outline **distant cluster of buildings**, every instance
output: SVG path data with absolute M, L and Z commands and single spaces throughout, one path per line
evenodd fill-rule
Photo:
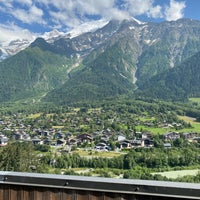
M 132 137 L 127 137 L 123 134 L 119 132 L 111 130 L 109 128 L 93 132 L 92 134 L 86 133 L 80 133 L 76 130 L 76 134 L 69 132 L 65 132 L 52 128 L 40 129 L 42 128 L 34 128 L 30 125 L 26 125 L 16 116 L 14 121 L 8 119 L 7 121 L 0 120 L 0 126 L 2 127 L 0 135 L 0 146 L 6 146 L 8 143 L 8 141 L 28 141 L 34 144 L 57 146 L 63 146 L 73 147 L 92 146 L 95 150 L 100 151 L 107 151 L 111 150 L 115 148 L 122 149 L 128 149 L 142 147 L 154 147 L 154 137 L 152 133 L 148 132 L 137 132 L 135 133 L 131 132 Z M 171 142 L 179 138 L 182 138 L 191 142 L 200 142 L 200 134 L 196 133 L 180 133 L 171 131 L 173 132 L 166 132 L 163 136 L 162 140 L 164 147 L 171 147 Z M 181 126 L 181 124 L 175 123 L 169 124 L 165 123 L 158 124 L 164 128 L 177 127 Z M 151 127 L 155 125 L 150 122 L 142 122 L 146 126 Z M 74 129 L 77 127 L 75 123 L 77 119 L 70 121 Z M 91 118 L 85 118 L 83 123 L 90 123 Z M 102 125 L 101 119 L 97 119 L 97 125 Z
M 88 145 L 93 144 L 94 150 L 99 151 L 108 151 L 113 148 L 110 143 L 112 141 L 116 145 L 115 148 L 122 149 L 128 149 L 140 147 L 153 147 L 154 145 L 153 134 L 149 133 L 144 133 L 136 132 L 141 137 L 133 139 L 128 139 L 122 134 L 116 133 L 108 129 L 100 132 L 96 132 L 92 134 L 85 133 L 81 133 L 74 135 L 70 132 L 64 133 L 62 131 L 58 131 L 54 129 L 47 130 L 35 129 L 32 137 L 23 130 L 17 130 L 10 135 L 10 139 L 3 134 L 0 135 L 0 146 L 6 146 L 9 140 L 16 141 L 27 141 L 31 142 L 35 145 L 38 144 L 43 145 L 43 144 L 55 146 L 66 146 L 73 147 L 71 146 L 80 147 L 84 144 Z M 164 147 L 168 148 L 172 146 L 170 142 L 176 139 L 181 138 L 185 139 L 191 142 L 200 142 L 199 134 L 195 133 L 184 133 L 172 132 L 168 132 L 163 135 Z

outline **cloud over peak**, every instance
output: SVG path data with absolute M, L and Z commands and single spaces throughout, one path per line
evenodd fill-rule
M 17 40 L 21 38 L 25 39 L 29 41 L 33 41 L 37 36 L 37 35 L 34 36 L 29 30 L 20 28 L 19 26 L 15 26 L 17 25 L 10 23 L 12 24 L 4 25 L 0 25 L 0 34 L 1 32 L 0 42 L 1 46 L 2 44 L 9 45 L 7 44 L 13 40 Z
M 104 18 L 109 19 L 126 19 L 131 17 L 135 17 L 143 15 L 150 18 L 157 18 L 169 20 L 176 20 L 185 16 L 183 13 L 186 6 L 184 1 L 178 0 L 170 0 L 164 1 L 168 3 L 158 4 L 156 0 L 1 0 L 0 5 L 0 9 L 1 13 L 10 17 L 0 20 L 0 23 L 6 22 L 8 23 L 12 19 L 18 20 L 22 23 L 31 25 L 36 24 L 46 27 L 50 29 L 56 28 L 64 30 L 70 29 L 74 27 L 78 26 L 83 23 L 92 20 Z
M 168 21 L 176 20 L 184 17 L 183 10 L 184 12 L 185 6 L 186 8 L 185 2 L 178 2 L 174 0 L 170 0 L 170 5 L 166 7 L 165 12 L 165 19 Z

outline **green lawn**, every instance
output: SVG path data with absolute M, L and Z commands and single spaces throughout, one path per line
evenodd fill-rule
M 188 99 L 192 102 L 195 102 L 199 104 L 200 102 L 200 98 L 190 98 Z
M 175 129 L 169 128 L 163 128 L 149 127 L 144 126 L 140 125 L 136 127 L 136 130 L 139 131 L 143 130 L 144 131 L 149 131 L 155 134 L 165 134 L 165 133 L 173 130 Z
M 149 127 L 141 125 L 138 125 L 136 128 L 137 131 L 149 131 L 155 134 L 165 134 L 167 132 L 173 131 L 177 131 L 181 133 L 186 132 L 200 132 L 200 123 L 195 120 L 195 118 L 193 118 L 185 116 L 178 116 L 179 118 L 180 119 L 186 122 L 191 124 L 193 126 L 190 128 L 185 128 L 178 130 L 173 129 L 175 128 L 166 128 L 158 127 L 160 128 L 153 127 Z
M 180 177 L 182 177 L 188 175 L 194 176 L 198 174 L 199 172 L 200 174 L 200 170 L 198 169 L 194 169 L 196 170 L 186 170 L 170 171 L 164 172 L 154 173 L 151 174 L 160 174 L 162 176 L 166 176 L 168 178 L 175 178 L 173 179 Z
M 140 122 L 141 121 L 148 122 L 153 122 L 155 119 L 155 117 L 139 117 Z
M 186 116 L 178 116 L 178 117 L 186 122 L 191 124 L 192 126 L 192 128 L 186 128 L 181 130 L 181 132 L 200 132 L 200 123 L 195 120 L 197 119 Z

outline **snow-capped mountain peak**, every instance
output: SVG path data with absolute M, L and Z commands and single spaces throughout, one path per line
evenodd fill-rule
M 109 21 L 105 19 L 99 19 L 101 20 L 97 20 L 84 23 L 76 27 L 65 33 L 57 30 L 55 29 L 49 32 L 45 32 L 44 34 L 33 34 L 29 32 L 25 32 L 21 31 L 19 31 L 23 33 L 19 34 L 12 34 L 11 36 L 9 32 L 9 38 L 7 32 L 2 32 L 2 37 L 0 40 L 0 61 L 15 54 L 29 46 L 37 37 L 41 37 L 45 39 L 47 42 L 52 43 L 57 40 L 63 37 L 71 39 L 76 37 L 84 33 L 93 32 L 105 26 L 109 23 Z M 136 22 L 136 23 L 140 25 L 145 24 L 145 23 L 138 20 L 134 18 L 130 19 Z
M 46 32 L 42 35 L 40 36 L 43 38 L 48 42 L 50 43 L 54 41 L 55 39 L 65 35 L 65 34 L 66 33 L 62 32 L 59 31 L 55 29 L 49 32 Z
M 34 37 L 29 39 L 25 38 L 20 38 L 8 41 L 4 41 L 0 42 L 0 61 L 5 59 L 13 55 L 14 55 L 24 49 L 30 45 L 30 43 L 34 41 L 36 37 Z
M 12 26 L 0 25 L 0 30 L 1 34 L 0 41 L 0 61 L 4 59 L 17 53 L 27 47 L 31 42 L 35 40 L 38 35 L 39 34 L 34 34 L 29 31 L 25 29 L 22 29 L 16 26 L 10 25 Z
M 98 29 L 103 27 L 104 26 L 109 23 L 109 21 L 104 19 L 100 19 L 102 20 L 93 21 L 85 23 L 77 27 L 76 27 L 68 32 L 67 33 L 67 37 L 68 35 L 71 39 L 72 38 L 76 37 L 84 33 L 89 32 L 93 32 Z

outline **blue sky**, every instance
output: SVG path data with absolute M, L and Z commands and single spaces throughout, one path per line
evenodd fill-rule
M 157 22 L 166 20 L 170 21 L 182 18 L 190 18 L 200 20 L 199 7 L 200 9 L 200 0 L 0 0 L 0 41 L 4 39 L 1 38 L 8 36 L 12 32 L 19 35 L 19 34 L 30 35 L 34 33 L 42 33 L 56 29 L 60 31 L 67 31 L 83 23 L 103 18 L 108 20 L 111 19 L 123 19 L 133 17 L 143 21 L 155 21 Z

